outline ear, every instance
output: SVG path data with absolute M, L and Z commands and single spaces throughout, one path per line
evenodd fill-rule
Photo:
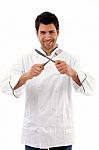
M 58 30 L 57 30 L 57 34 L 58 36 L 60 31 Z
M 38 37 L 38 31 L 36 29 L 36 34 Z

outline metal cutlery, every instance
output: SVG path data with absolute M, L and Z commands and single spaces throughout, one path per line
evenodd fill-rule
M 45 65 L 50 61 L 52 61 L 54 63 L 56 62 L 52 59 L 61 53 L 63 51 L 61 49 L 57 50 L 52 57 L 52 58 L 47 57 L 47 56 L 39 51 L 40 50 L 35 49 L 36 52 L 42 56 L 48 58 L 46 59 L 50 59 L 42 65 L 46 66 Z
M 61 53 L 63 51 L 60 49 L 56 51 L 52 57 L 53 58 L 49 58 L 51 59 L 49 60 L 43 64 L 44 66 L 55 57 Z
M 40 50 L 35 49 L 36 52 L 42 56 L 45 57 L 51 61 L 55 63 L 55 61 L 48 57 L 44 54 L 39 51 Z

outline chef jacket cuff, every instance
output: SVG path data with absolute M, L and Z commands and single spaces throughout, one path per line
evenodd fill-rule
M 12 94 L 17 98 L 20 97 L 21 93 L 19 92 L 22 87 L 17 88 L 19 89 L 14 90 L 14 88 L 17 84 L 22 74 L 17 74 L 19 75 L 10 76 L 9 85 L 12 90 Z
M 75 88 L 77 92 L 81 92 L 81 91 L 85 93 L 85 87 L 84 82 L 86 81 L 87 77 L 86 73 L 79 71 L 77 71 L 77 74 L 79 79 L 81 83 L 81 86 L 80 86 L 75 82 L 73 82 Z

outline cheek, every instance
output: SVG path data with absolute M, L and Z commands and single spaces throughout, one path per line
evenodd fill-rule
M 38 36 L 39 41 L 42 42 L 43 40 L 43 38 Z
M 40 41 L 41 41 L 43 37 L 39 34 L 37 34 L 37 36 L 39 40 Z

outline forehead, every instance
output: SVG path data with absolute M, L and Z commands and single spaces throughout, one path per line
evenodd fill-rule
M 39 31 L 43 31 L 56 30 L 56 28 L 54 24 L 50 24 L 46 25 L 44 24 L 40 24 L 39 29 Z

